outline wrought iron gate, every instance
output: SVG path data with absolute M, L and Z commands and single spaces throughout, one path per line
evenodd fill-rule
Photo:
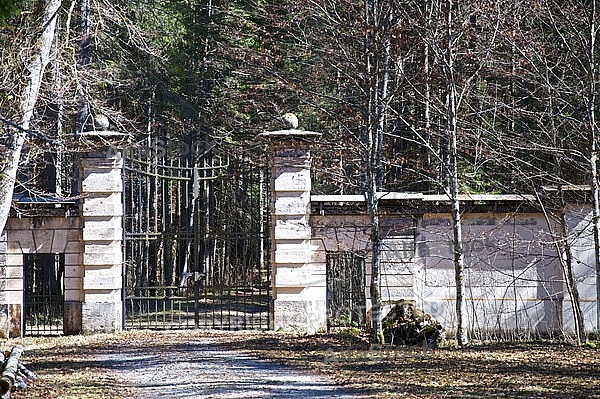
M 337 327 L 361 327 L 365 326 L 366 309 L 365 286 L 365 256 L 363 252 L 342 251 L 338 252 L 328 252 L 326 256 L 326 281 L 327 289 L 326 293 L 327 313 L 327 322 L 328 328 Z
M 140 328 L 171 329 L 198 328 L 221 329 L 268 329 L 270 325 L 270 277 L 268 249 L 268 202 L 266 153 L 235 153 L 230 152 L 225 156 L 206 151 L 200 158 L 181 157 L 174 161 L 167 161 L 167 157 L 143 159 L 130 156 L 126 159 L 124 170 L 125 193 L 124 197 L 125 285 L 125 327 L 129 329 Z
M 26 254 L 24 258 L 24 331 L 24 335 L 54 335 L 63 333 L 64 303 L 64 254 Z

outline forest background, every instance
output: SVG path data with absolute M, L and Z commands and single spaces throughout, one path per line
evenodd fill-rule
M 316 155 L 317 193 L 364 193 L 361 168 L 369 123 L 383 126 L 379 146 L 382 162 L 381 188 L 390 191 L 442 192 L 447 182 L 442 162 L 448 157 L 448 107 L 455 107 L 461 193 L 530 193 L 547 184 L 589 184 L 590 137 L 594 134 L 598 51 L 595 2 L 510 1 L 460 2 L 438 1 L 309 1 L 304 3 L 256 1 L 126 1 L 76 0 L 59 2 L 56 32 L 31 127 L 29 156 L 38 156 L 34 148 L 57 144 L 69 147 L 62 137 L 81 130 L 87 113 L 108 115 L 112 129 L 142 136 L 159 132 L 170 140 L 206 136 L 221 144 L 252 146 L 259 132 L 279 128 L 282 114 L 291 110 L 299 116 L 302 128 L 318 131 L 326 135 Z M 21 104 L 30 58 L 37 51 L 46 1 L 12 1 L 0 6 L 0 12 L 13 12 L 0 29 L 2 76 L 0 84 L 0 109 L 3 119 L 17 123 L 22 119 Z M 6 129 L 1 143 L 7 144 Z

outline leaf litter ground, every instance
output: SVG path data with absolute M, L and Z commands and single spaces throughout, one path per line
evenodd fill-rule
M 554 342 L 473 345 L 465 349 L 445 348 L 424 351 L 420 348 L 399 348 L 389 349 L 370 346 L 365 339 L 345 332 L 333 334 L 303 335 L 268 332 L 222 332 L 192 330 L 163 332 L 139 331 L 108 335 L 43 338 L 28 338 L 5 342 L 5 350 L 18 343 L 24 345 L 25 351 L 22 361 L 37 373 L 40 378 L 25 391 L 13 394 L 13 398 L 99 399 L 108 398 L 298 398 L 531 398 L 565 399 L 570 398 L 600 398 L 600 351 Z

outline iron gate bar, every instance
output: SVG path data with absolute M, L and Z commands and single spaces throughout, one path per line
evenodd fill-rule
M 195 180 L 194 178 L 182 177 L 169 176 L 165 175 L 154 174 L 146 172 L 141 171 L 138 169 L 129 167 L 125 167 L 125 170 L 145 175 L 150 177 L 161 178 L 166 180 L 181 181 L 191 181 Z M 219 177 L 214 176 L 216 177 L 198 179 L 198 180 L 207 181 L 215 180 Z
M 194 167 L 180 167 L 176 166 L 158 165 L 153 163 L 130 157 L 125 157 L 126 160 L 147 166 L 154 166 L 166 168 L 170 170 L 182 170 L 186 171 L 190 169 L 194 169 Z M 198 170 L 207 171 L 211 171 L 221 169 L 227 169 L 229 166 L 229 164 L 218 164 L 220 165 L 205 167 L 195 167 Z M 140 171 L 139 169 L 135 169 L 130 167 L 126 167 L 133 171 L 138 172 L 144 173 L 144 171 Z M 151 175 L 157 177 L 163 177 L 161 176 Z
M 226 169 L 230 166 L 227 164 L 221 164 L 216 166 L 206 167 L 184 167 L 160 165 L 128 157 L 124 159 L 133 163 L 141 164 L 144 166 L 152 166 L 164 168 L 168 170 L 183 171 L 189 172 L 190 170 L 203 171 L 212 171 L 222 169 Z M 164 175 L 156 173 L 150 173 L 142 170 L 125 164 L 124 167 L 125 170 L 152 177 L 170 180 L 182 180 L 186 181 L 197 180 L 201 181 L 208 180 L 215 180 L 219 176 L 200 177 L 196 175 L 191 177 L 185 177 L 169 175 Z

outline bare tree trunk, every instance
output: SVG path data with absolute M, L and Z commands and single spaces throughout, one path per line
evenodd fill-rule
M 56 95 L 56 107 L 57 111 L 56 122 L 56 135 L 59 141 L 62 142 L 64 134 L 63 120 L 64 118 L 64 97 L 61 89 L 64 82 L 61 67 L 59 62 L 54 62 L 53 79 L 52 87 Z M 63 151 L 62 146 L 58 146 L 55 151 L 56 156 L 54 160 L 55 171 L 54 180 L 54 191 L 57 197 L 63 197 L 63 191 L 62 179 L 63 171 Z M 55 41 L 53 58 L 57 60 L 60 47 L 60 32 L 55 32 Z M 57 15 L 57 23 L 60 30 L 60 19 Z
M 367 100 L 365 107 L 364 123 L 367 155 L 366 168 L 366 187 L 369 217 L 371 229 L 370 234 L 372 255 L 370 292 L 371 300 L 371 321 L 373 342 L 383 343 L 380 281 L 380 248 L 379 223 L 377 189 L 378 173 L 377 157 L 379 145 L 378 141 L 378 128 L 374 122 L 373 116 L 378 110 L 377 104 L 378 90 L 377 71 L 375 67 L 375 61 L 376 19 L 377 4 L 374 4 L 374 0 L 365 0 L 365 21 L 366 25 L 365 34 L 365 93 Z
M 564 196 L 559 184 L 558 186 L 558 210 L 552 216 L 558 224 L 558 233 L 554 234 L 553 242 L 557 252 L 559 262 L 573 311 L 574 322 L 577 344 L 580 345 L 585 338 L 583 313 L 581 309 L 579 293 L 576 284 L 573 271 L 573 260 L 569 238 L 568 227 L 565 216 L 565 205 Z M 552 234 L 553 224 L 551 220 L 551 215 L 547 210 L 545 205 L 538 194 L 536 193 L 537 200 L 544 215 L 549 230 Z
M 567 290 L 571 304 L 573 313 L 576 339 L 579 346 L 585 341 L 584 321 L 580 302 L 580 298 L 574 275 L 573 266 L 573 260 L 569 238 L 567 223 L 565 216 L 565 205 L 563 193 L 559 186 L 560 205 L 559 218 L 560 235 L 559 239 L 561 243 L 560 248 L 562 253 L 559 254 L 561 258 L 560 262 Z
M 447 0 L 446 4 L 447 8 L 446 12 L 447 34 L 445 61 L 447 85 L 446 120 L 446 132 L 449 139 L 449 152 L 447 169 L 448 177 L 448 188 L 451 204 L 453 239 L 453 260 L 455 272 L 456 300 L 456 312 L 457 322 L 456 337 L 459 347 L 464 345 L 468 342 L 466 331 L 466 303 L 464 295 L 464 254 L 462 238 L 462 227 L 459 197 L 457 138 L 458 129 L 457 112 L 458 108 L 453 49 L 452 47 L 453 25 L 452 13 L 454 5 L 452 0 Z
M 375 156 L 373 164 L 376 170 L 376 187 L 379 191 L 383 184 L 382 161 L 383 141 L 383 137 L 389 99 L 388 98 L 388 92 L 390 69 L 390 58 L 391 38 L 394 13 L 393 6 L 393 0 L 386 6 L 379 4 L 380 12 L 386 13 L 378 17 L 382 20 L 377 24 L 381 25 L 381 36 L 383 37 L 380 67 L 381 80 L 377 88 L 376 113 L 377 123 Z
M 10 210 L 20 157 L 33 114 L 35 105 L 37 101 L 45 69 L 50 59 L 50 52 L 54 39 L 57 17 L 61 3 L 61 0 L 49 0 L 46 5 L 43 21 L 43 29 L 38 50 L 33 56 L 28 67 L 29 75 L 27 83 L 22 94 L 21 110 L 22 114 L 19 128 L 10 128 L 13 130 L 10 135 L 4 167 L 0 174 L 0 233 L 4 229 Z
M 83 70 L 88 69 L 90 64 L 90 7 L 89 0 L 82 0 L 81 6 L 80 35 L 81 33 L 80 56 L 80 63 Z M 79 88 L 78 99 L 77 132 L 81 133 L 85 130 L 85 126 L 88 120 L 90 114 L 89 105 L 86 98 L 88 86 L 88 82 L 80 82 Z
M 366 56 L 365 60 L 366 74 L 365 94 L 367 98 L 364 120 L 366 140 L 367 158 L 367 196 L 371 230 L 370 234 L 372 254 L 370 294 L 371 298 L 372 333 L 374 342 L 382 343 L 384 340 L 382 328 L 382 310 L 380 284 L 380 269 L 381 265 L 380 254 L 381 241 L 379 221 L 377 193 L 382 189 L 382 165 L 381 160 L 383 144 L 383 136 L 388 105 L 388 94 L 391 33 L 393 21 L 393 3 L 373 0 L 365 0 L 365 20 L 366 24 L 365 43 Z
M 593 228 L 594 248 L 596 280 L 596 308 L 597 312 L 596 329 L 600 332 L 600 209 L 599 188 L 597 170 L 597 129 L 595 117 L 596 89 L 596 81 L 597 69 L 595 52 L 597 31 L 596 30 L 596 0 L 591 0 L 591 6 L 589 28 L 589 41 L 587 58 L 588 60 L 587 70 L 588 90 L 588 101 L 587 108 L 589 128 L 590 154 L 590 159 L 589 163 L 590 171 L 590 185 L 593 208 L 592 219 Z
M 561 150 L 555 153 L 554 157 L 558 192 L 558 209 L 554 217 L 558 220 L 558 224 L 559 232 L 555 244 L 559 257 L 559 261 L 572 309 L 576 338 L 578 346 L 585 340 L 584 319 L 579 294 L 573 268 L 573 259 L 568 226 L 566 218 L 566 203 L 561 185 L 563 181 L 563 177 L 562 154 L 565 150 L 561 140 L 558 135 L 559 130 L 556 125 L 554 118 L 550 118 L 550 126 L 552 134 L 552 147 Z M 548 91 L 548 107 L 552 115 L 557 114 L 554 99 L 549 89 Z M 549 218 L 542 201 L 538 197 L 538 201 L 543 210 L 549 229 L 552 229 Z M 546 75 L 546 88 L 551 88 L 550 77 Z
M 457 139 L 455 107 L 455 92 L 449 94 L 450 98 L 449 105 L 451 120 L 449 134 L 450 132 L 449 176 L 449 186 L 451 202 L 452 216 L 453 244 L 453 258 L 455 273 L 456 299 L 456 310 L 457 324 L 456 337 L 459 347 L 464 345 L 468 342 L 466 331 L 466 302 L 464 294 L 464 254 L 462 238 L 462 227 L 458 185 L 457 150 Z
M 431 140 L 431 106 L 432 102 L 431 87 L 430 81 L 431 77 L 430 67 L 431 37 L 427 37 L 424 43 L 424 55 L 423 68 L 425 77 L 424 110 L 424 123 L 425 129 L 424 134 L 424 138 L 427 144 L 429 144 Z M 431 28 L 432 20 L 433 5 L 427 0 L 424 5 L 427 24 L 426 23 L 428 36 Z M 431 174 L 432 158 L 431 151 L 427 148 L 424 156 L 426 157 L 425 166 L 427 172 Z M 431 191 L 431 182 L 429 179 L 426 183 L 425 191 Z

